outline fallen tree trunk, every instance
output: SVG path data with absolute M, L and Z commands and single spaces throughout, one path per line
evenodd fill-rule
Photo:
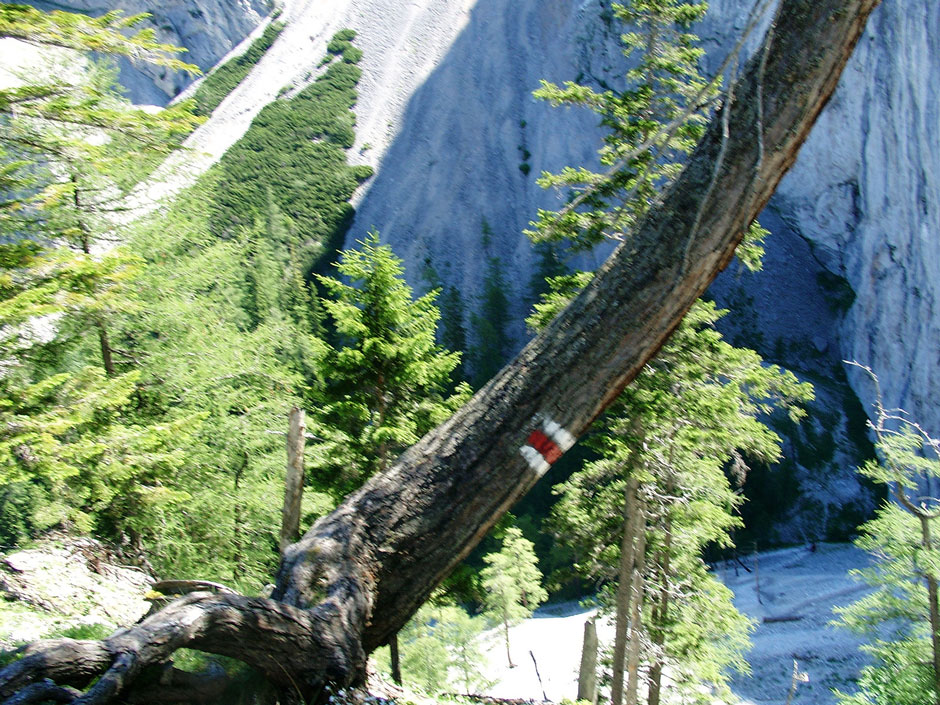
M 367 653 L 388 641 L 503 514 L 547 471 L 653 356 L 688 309 L 730 259 L 745 230 L 767 202 L 833 90 L 877 0 L 784 0 L 764 44 L 735 84 L 681 176 L 628 241 L 616 250 L 584 292 L 462 409 L 401 456 L 392 468 L 373 478 L 285 550 L 272 599 L 192 593 L 140 623 L 101 642 L 54 641 L 33 645 L 21 660 L 0 672 L 0 696 L 30 702 L 29 687 L 47 678 L 62 686 L 86 687 L 92 677 L 102 676 L 76 703 L 105 703 L 130 688 L 141 674 L 183 646 L 235 657 L 257 668 L 282 688 L 282 701 L 315 699 L 329 683 L 341 686 L 362 681 Z M 61 689 L 55 698 L 67 699 L 69 690 Z

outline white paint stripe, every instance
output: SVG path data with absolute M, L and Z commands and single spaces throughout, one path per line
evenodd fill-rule
M 541 424 L 544 431 L 564 453 L 574 445 L 576 438 L 563 427 L 553 420 L 545 415 L 541 415 Z
M 520 448 L 520 451 L 530 466 L 540 477 L 546 473 L 551 466 L 536 449 L 529 445 L 525 445 Z

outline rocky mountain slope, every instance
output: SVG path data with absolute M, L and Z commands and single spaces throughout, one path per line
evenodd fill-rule
M 341 27 L 355 28 L 363 55 L 355 160 L 376 167 L 376 175 L 357 196 L 358 215 L 346 242 L 351 244 L 374 226 L 407 262 L 410 280 L 418 286 L 420 272 L 429 262 L 447 283 L 459 286 L 472 310 L 488 261 L 494 257 L 504 268 L 513 303 L 514 333 L 521 342 L 534 252 L 521 233 L 538 208 L 556 205 L 561 195 L 543 191 L 534 182 L 539 171 L 591 162 L 600 137 L 592 115 L 553 109 L 530 98 L 540 78 L 610 81 L 623 71 L 614 29 L 608 23 L 609 0 L 287 0 L 282 8 L 286 29 L 256 68 L 190 139 L 191 153 L 166 171 L 152 194 L 170 193 L 211 163 L 235 141 L 256 113 L 285 87 L 309 82 L 330 35 Z M 725 327 L 734 341 L 754 346 L 767 358 L 793 368 L 816 383 L 820 399 L 812 411 L 813 421 L 788 441 L 795 465 L 778 472 L 777 487 L 797 486 L 811 500 L 790 499 L 806 525 L 783 538 L 796 538 L 824 531 L 833 513 L 854 502 L 860 512 L 873 501 L 852 477 L 853 467 L 867 451 L 862 414 L 874 397 L 870 383 L 845 368 L 841 360 L 859 360 L 879 373 L 887 405 L 905 408 L 935 433 L 940 429 L 938 354 L 940 347 L 940 254 L 935 242 L 940 223 L 938 199 L 940 54 L 937 50 L 940 6 L 932 0 L 885 0 L 874 15 L 834 97 L 798 160 L 761 219 L 772 231 L 764 270 L 759 276 L 727 271 L 712 289 L 713 296 L 736 311 Z M 752 0 L 712 0 L 708 18 L 699 31 L 714 69 L 745 26 Z M 211 6 L 197 0 L 170 4 L 184 14 L 203 13 L 208 24 Z M 242 0 L 236 13 L 250 26 L 258 6 Z M 200 47 L 199 33 L 181 32 L 178 41 Z M 591 267 L 601 254 L 576 264 Z
M 126 15 L 148 13 L 152 16 L 142 25 L 155 29 L 159 41 L 186 48 L 185 60 L 198 65 L 204 72 L 212 67 L 247 36 L 271 10 L 270 0 L 123 0 L 116 2 L 112 0 L 37 0 L 27 3 L 43 10 L 62 10 L 85 13 L 97 16 L 113 9 L 121 9 Z M 141 104 L 163 105 L 183 90 L 192 79 L 188 75 L 153 67 L 133 65 L 128 61 L 122 61 L 120 79 L 132 101 Z

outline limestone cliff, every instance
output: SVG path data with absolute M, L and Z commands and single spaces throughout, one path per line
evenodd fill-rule
M 742 277 L 724 289 L 742 286 L 753 299 L 756 329 L 769 343 L 799 341 L 834 361 L 850 358 L 869 365 L 881 376 L 888 405 L 906 408 L 936 433 L 940 431 L 940 374 L 940 249 L 936 243 L 940 229 L 940 35 L 940 4 L 929 0 L 885 0 L 877 10 L 831 104 L 826 109 L 791 174 L 785 179 L 764 219 L 776 233 L 766 271 L 756 278 Z M 425 82 L 411 96 L 398 131 L 385 154 L 372 156 L 380 169 L 362 202 L 350 241 L 372 224 L 417 268 L 428 257 L 471 293 L 479 279 L 480 258 L 467 255 L 478 250 L 483 218 L 499 236 L 492 245 L 514 276 L 519 299 L 530 268 L 530 251 L 519 233 L 540 205 L 552 204 L 553 196 L 534 186 L 538 171 L 591 161 L 598 137 L 592 116 L 548 108 L 529 97 L 539 79 L 610 78 L 620 62 L 604 22 L 605 1 L 477 0 L 462 32 Z M 709 18 L 700 30 L 714 68 L 744 26 L 750 0 L 712 0 Z M 872 398 L 869 386 L 855 374 L 849 376 L 864 402 Z M 526 177 L 518 167 L 528 160 L 533 172 Z M 375 143 L 366 128 L 359 141 Z
M 346 244 L 351 244 L 373 225 L 405 260 L 413 285 L 428 262 L 447 283 L 458 285 L 471 309 L 488 261 L 501 261 L 513 303 L 514 331 L 520 342 L 525 335 L 521 320 L 528 307 L 527 288 L 534 261 L 531 247 L 521 233 L 539 206 L 556 206 L 561 195 L 540 190 L 534 182 L 539 171 L 592 162 L 600 137 L 593 115 L 551 108 L 530 98 L 540 79 L 612 81 L 623 69 L 605 0 L 287 0 L 282 17 L 288 25 L 255 70 L 190 141 L 198 167 L 174 172 L 192 175 L 215 160 L 283 86 L 308 82 L 332 32 L 352 26 L 364 51 L 355 158 L 378 169 L 357 198 L 358 214 Z M 844 358 L 868 364 L 880 375 L 888 405 L 906 408 L 935 434 L 940 432 L 940 406 L 932 402 L 940 391 L 940 251 L 935 244 L 940 220 L 938 199 L 940 72 L 940 5 L 933 0 L 884 0 L 801 156 L 761 219 L 772 231 L 764 273 L 755 276 L 729 270 L 714 286 L 711 294 L 736 310 L 727 333 L 817 383 L 821 397 L 810 422 L 787 442 L 798 463 L 777 480 L 811 494 L 792 499 L 792 509 L 806 520 L 789 538 L 826 528 L 828 511 L 871 501 L 851 475 L 865 448 L 862 411 L 872 400 L 871 386 L 856 374 L 845 375 Z M 744 27 L 753 0 L 712 0 L 709 17 L 699 30 L 714 69 Z M 197 11 L 223 35 L 237 34 L 232 16 L 216 20 L 198 0 L 160 5 L 180 18 L 179 43 L 199 36 Z M 238 27 L 250 27 L 259 4 L 241 0 L 235 13 L 246 18 Z M 759 31 L 747 43 L 751 48 L 760 40 Z
M 862 406 L 851 397 L 842 360 L 859 360 L 880 374 L 887 405 L 905 408 L 936 433 L 940 430 L 938 359 L 940 352 L 940 254 L 936 242 L 940 216 L 938 200 L 940 54 L 937 50 L 940 6 L 930 0 L 886 0 L 875 15 L 837 93 L 761 221 L 772 229 L 765 271 L 755 276 L 730 271 L 714 286 L 713 295 L 736 311 L 727 327 L 729 335 L 816 382 L 820 397 L 810 422 L 787 442 L 798 463 L 775 482 L 781 487 L 794 483 L 809 494 L 792 500 L 795 523 L 789 539 L 825 528 L 839 508 L 872 501 L 852 477 L 852 468 L 866 451 L 861 411 L 873 400 L 870 383 L 851 371 L 847 377 Z M 488 255 L 500 258 L 509 273 L 519 316 L 526 307 L 526 287 L 532 267 L 531 250 L 519 233 L 540 205 L 550 204 L 553 197 L 534 186 L 538 171 L 591 161 L 598 137 L 591 116 L 547 108 L 528 97 L 540 78 L 610 81 L 622 66 L 605 19 L 606 2 L 595 0 L 580 3 L 479 0 L 446 57 L 412 96 L 399 129 L 361 206 L 349 243 L 373 224 L 408 260 L 414 277 L 426 261 L 472 297 Z M 743 28 L 753 3 L 740 0 L 713 0 L 709 18 L 700 31 L 715 68 Z M 482 248 L 481 222 L 497 235 Z M 521 161 L 530 163 L 532 174 L 520 172 Z
M 270 0 L 60 0 L 52 2 L 38 0 L 27 3 L 44 10 L 56 9 L 98 15 L 114 9 L 121 9 L 126 14 L 150 13 L 151 17 L 144 25 L 155 29 L 159 40 L 186 49 L 183 59 L 198 66 L 204 71 L 208 70 L 246 37 L 270 11 Z M 127 61 L 122 61 L 120 79 L 132 101 L 142 104 L 164 105 L 192 80 L 190 76 L 158 67 L 136 66 Z

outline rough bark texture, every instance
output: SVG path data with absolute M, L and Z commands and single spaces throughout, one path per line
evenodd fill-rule
M 665 650 L 666 632 L 669 618 L 671 575 L 672 525 L 670 515 L 667 509 L 664 520 L 664 539 L 658 563 L 660 576 L 660 592 L 653 610 L 652 622 L 653 624 L 652 635 L 654 662 L 650 665 L 648 679 L 648 705 L 660 705 L 663 671 L 665 660 Z M 670 484 L 667 488 L 667 493 L 672 493 L 674 488 Z
M 183 645 L 244 660 L 299 697 L 314 698 L 328 682 L 343 685 L 362 680 L 367 653 L 390 638 L 510 506 L 523 495 L 636 375 L 715 276 L 728 262 L 744 231 L 769 198 L 834 89 L 840 73 L 878 0 L 785 0 L 763 49 L 749 64 L 680 178 L 641 224 L 633 238 L 614 253 L 585 292 L 449 421 L 427 435 L 384 473 L 375 476 L 285 551 L 272 600 L 226 595 L 189 595 L 135 626 L 102 642 L 57 641 L 37 645 L 25 658 L 0 672 L 0 695 L 6 697 L 47 677 L 61 685 L 85 685 L 92 676 L 103 675 L 79 702 L 105 703 L 129 686 L 145 667 L 167 658 Z
M 597 665 L 598 643 L 596 624 L 593 618 L 585 621 L 581 661 L 579 671 L 577 700 L 584 700 L 594 705 L 597 701 Z
M 639 524 L 638 497 L 639 483 L 635 475 L 630 476 L 625 493 L 623 529 L 621 539 L 620 560 L 616 598 L 616 615 L 611 688 L 611 705 L 622 705 L 624 694 L 626 656 L 631 628 L 630 619 L 633 612 L 632 605 L 639 597 L 633 590 Z
M 285 489 L 279 545 L 281 552 L 298 538 L 301 509 L 304 469 L 305 433 L 306 432 L 305 413 L 301 408 L 293 407 L 289 416 L 289 429 L 287 437 L 287 452 L 288 460 L 285 478 Z
M 627 656 L 626 675 L 627 684 L 624 698 L 626 705 L 638 705 L 639 667 L 643 640 L 645 631 L 642 622 L 642 615 L 646 592 L 644 575 L 645 571 L 646 541 L 647 524 L 643 500 L 637 502 L 636 543 L 632 572 L 631 588 L 632 602 L 630 606 L 628 652 Z

